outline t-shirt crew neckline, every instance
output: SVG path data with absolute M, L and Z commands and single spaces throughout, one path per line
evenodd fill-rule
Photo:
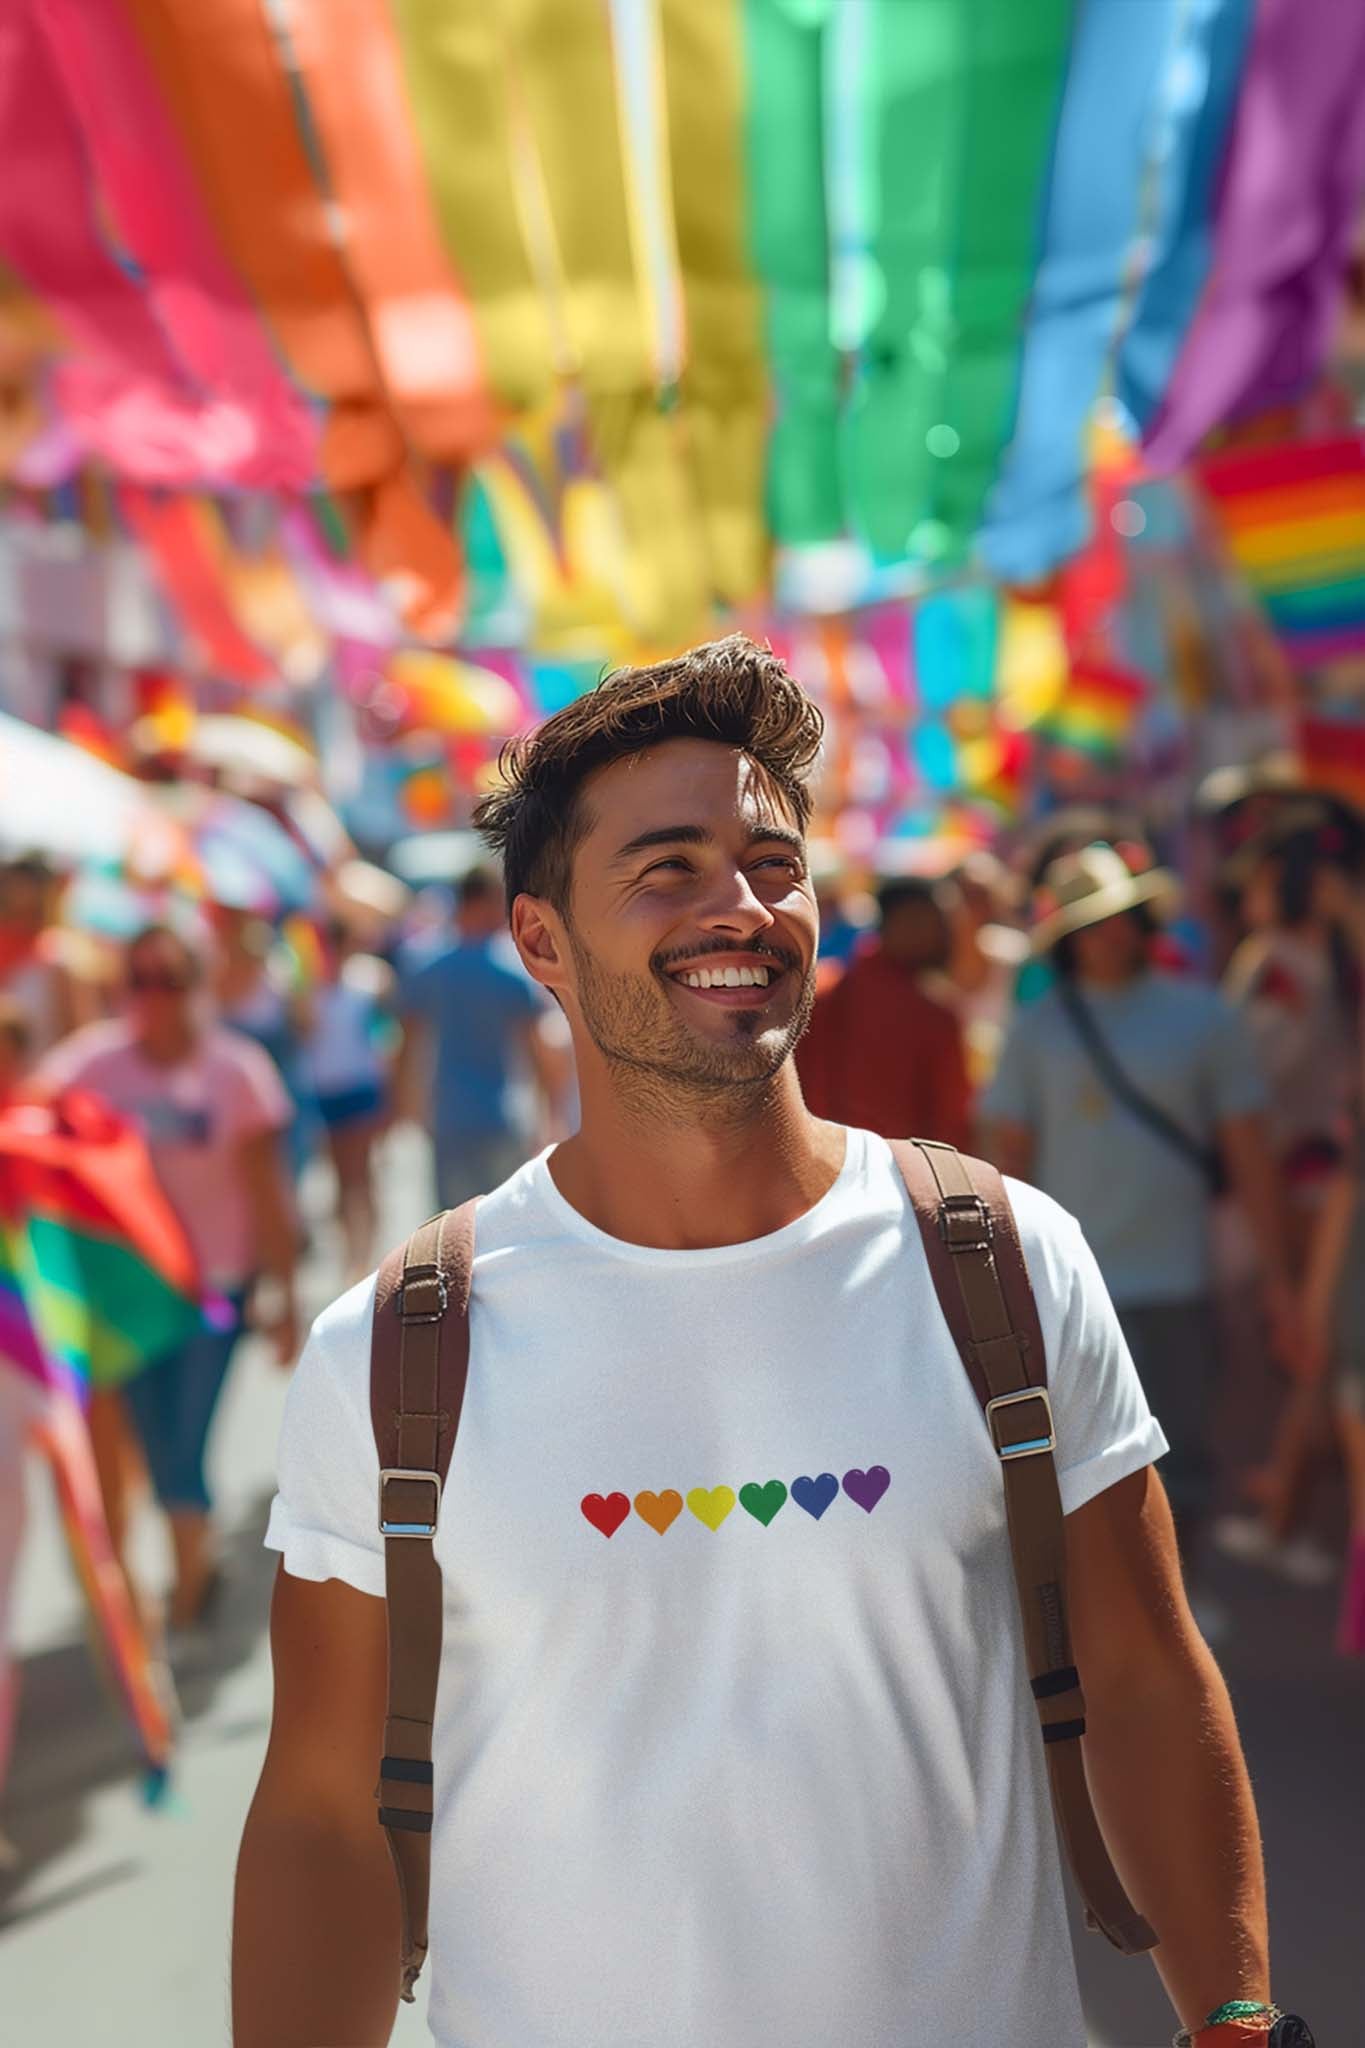
M 843 1161 L 833 1182 L 809 1209 L 778 1230 L 728 1245 L 690 1249 L 663 1248 L 635 1244 L 607 1233 L 584 1217 L 559 1190 L 548 1166 L 554 1147 L 549 1147 L 529 1163 L 532 1190 L 567 1231 L 607 1255 L 640 1264 L 668 1264 L 672 1270 L 702 1269 L 779 1254 L 814 1239 L 857 1179 L 865 1163 L 867 1134 L 847 1127 Z

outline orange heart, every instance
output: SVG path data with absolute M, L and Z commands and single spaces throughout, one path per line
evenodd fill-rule
M 659 1494 L 646 1490 L 636 1494 L 634 1502 L 636 1511 L 644 1521 L 658 1533 L 663 1535 L 683 1509 L 682 1496 L 675 1490 L 667 1489 Z

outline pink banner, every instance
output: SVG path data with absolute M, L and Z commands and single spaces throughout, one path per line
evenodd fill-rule
M 14 3 L 0 11 L 0 130 L 6 137 L 4 176 L 0 177 L 0 253 L 66 329 L 79 353 L 56 371 L 53 390 L 73 440 L 72 456 L 93 454 L 143 481 L 169 483 L 231 475 L 254 431 L 239 407 L 200 400 L 145 297 L 109 248 L 79 128 L 31 6 Z
M 138 265 L 148 306 L 197 386 L 240 412 L 249 430 L 231 462 L 233 481 L 264 488 L 303 488 L 317 475 L 318 433 L 308 406 L 282 373 L 271 351 L 260 317 L 222 253 L 146 61 L 116 3 L 92 8 L 81 0 L 34 0 L 36 15 L 82 131 L 100 189 L 125 245 Z

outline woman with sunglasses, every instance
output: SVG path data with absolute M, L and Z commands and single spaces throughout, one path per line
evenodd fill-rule
M 270 1056 L 243 1035 L 215 1024 L 204 1000 L 205 964 L 195 947 L 175 928 L 148 926 L 129 943 L 125 958 L 125 1006 L 120 1018 L 86 1027 L 54 1050 L 39 1071 L 44 1086 L 86 1088 L 140 1124 L 159 1180 L 197 1255 L 205 1304 L 204 1325 L 176 1350 L 143 1370 L 124 1390 L 158 1500 L 169 1519 L 176 1573 L 168 1617 L 171 1628 L 185 1628 L 205 1616 L 219 1588 L 204 1457 L 210 1427 L 253 1288 L 262 1278 L 273 1282 L 269 1306 L 259 1303 L 253 1321 L 272 1335 L 280 1365 L 292 1364 L 298 1335 L 293 1282 L 298 1229 L 281 1162 L 280 1136 L 293 1111 Z M 113 1539 L 122 1558 L 125 1516 L 116 1456 L 102 1459 Z

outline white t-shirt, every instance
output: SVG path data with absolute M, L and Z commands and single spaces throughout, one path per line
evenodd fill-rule
M 885 1142 L 852 1130 L 838 1180 L 804 1217 L 759 1241 L 693 1252 L 661 1251 L 618 1242 L 586 1222 L 558 1193 L 542 1154 L 486 1199 L 478 1213 L 469 1385 L 436 1540 L 445 1586 L 445 1639 L 437 1716 L 429 2022 L 439 2048 L 842 2048 L 1009 2040 L 1012 2048 L 1084 2048 L 1035 1708 L 1023 1662 L 998 1463 L 971 1387 L 936 1303 L 913 1213 Z M 365 1282 L 320 1316 L 289 1390 L 268 1539 L 293 1575 L 384 1593 L 367 1379 L 373 1282 Z M 1011 1185 L 1048 1349 L 1063 1500 L 1068 1512 L 1165 1451 L 1079 1227 L 1045 1195 Z

